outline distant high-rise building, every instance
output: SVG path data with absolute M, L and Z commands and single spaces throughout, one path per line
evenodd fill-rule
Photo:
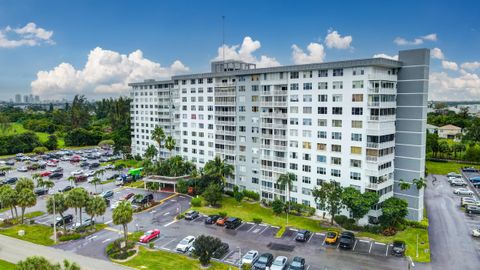
M 23 98 L 24 103 L 28 103 L 29 101 L 29 96 L 28 95 L 24 95 Z
M 40 103 L 40 97 L 37 95 L 35 95 L 34 98 L 34 102 L 36 103 Z
M 15 103 L 21 103 L 22 99 L 21 95 L 20 94 L 16 94 L 15 97 Z

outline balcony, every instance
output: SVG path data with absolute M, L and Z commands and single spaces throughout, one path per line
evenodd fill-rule
M 367 162 L 371 162 L 374 163 L 379 162 L 377 163 L 391 161 L 394 159 L 394 153 L 379 157 L 377 156 L 371 156 L 367 155 L 366 158 Z
M 369 107 L 380 108 L 396 108 L 396 102 L 385 102 L 373 101 L 369 101 L 368 104 Z
M 263 118 L 273 118 L 286 119 L 288 118 L 288 114 L 286 113 L 265 113 L 263 112 L 259 115 Z
M 234 116 L 236 115 L 236 111 L 215 111 L 215 115 L 224 116 Z
M 272 187 L 260 186 L 260 190 L 263 191 L 270 192 L 274 192 L 274 188 Z M 268 180 L 270 180 L 266 178 L 266 176 L 262 176 L 263 179 Z
M 230 126 L 236 126 L 236 122 L 234 121 L 225 121 L 215 120 L 215 124 L 217 125 Z
M 221 82 L 217 82 L 216 84 L 215 82 L 215 87 L 235 87 L 236 85 L 237 84 L 233 82 L 225 83 Z
M 217 144 L 230 145 L 236 145 L 236 142 L 235 141 L 225 140 L 219 139 L 215 139 L 215 143 Z
M 391 88 L 375 87 L 368 87 L 368 93 L 371 94 L 396 94 L 397 90 L 395 88 Z
M 261 104 L 261 106 L 266 107 L 287 107 L 287 103 L 286 101 L 282 102 L 277 101 L 273 102 L 275 101 L 262 101 Z
M 380 190 L 394 184 L 393 180 L 389 180 L 379 183 L 368 183 L 366 187 L 366 188 L 374 190 Z
M 216 131 L 218 134 L 231 135 L 236 135 L 236 131 L 226 130 L 217 129 Z
M 236 102 L 234 101 L 215 101 L 214 105 L 219 106 L 236 106 Z
M 236 96 L 236 92 L 234 91 L 215 91 L 214 94 L 215 97 L 234 97 Z
M 394 121 L 396 120 L 396 116 L 394 115 L 370 115 L 369 117 L 369 121 Z
M 366 147 L 369 148 L 377 149 L 381 149 L 389 147 L 391 147 L 395 146 L 395 141 L 387 141 L 389 142 L 377 143 L 371 142 L 367 142 L 367 143 Z

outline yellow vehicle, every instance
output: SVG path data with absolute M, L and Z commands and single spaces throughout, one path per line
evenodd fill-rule
M 327 244 L 335 244 L 337 242 L 338 238 L 338 233 L 333 231 L 329 231 L 326 235 L 325 242 Z

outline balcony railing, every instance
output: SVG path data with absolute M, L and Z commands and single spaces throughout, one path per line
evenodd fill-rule
M 217 125 L 232 126 L 236 126 L 236 122 L 234 121 L 225 121 L 215 120 L 215 124 Z
M 396 116 L 394 115 L 370 115 L 369 120 L 372 121 L 394 121 L 396 120 Z
M 234 111 L 215 111 L 215 115 L 228 116 L 235 116 L 236 114 L 236 112 Z
M 268 107 L 287 107 L 287 102 L 285 101 L 286 102 L 281 102 L 275 101 L 277 102 L 271 101 L 262 101 L 261 104 L 261 106 Z
M 385 102 L 373 101 L 369 101 L 368 104 L 369 108 L 370 107 L 387 108 L 396 107 L 396 102 Z

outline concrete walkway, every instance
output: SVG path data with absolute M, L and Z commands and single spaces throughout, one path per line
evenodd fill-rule
M 0 259 L 14 263 L 31 256 L 40 256 L 44 257 L 50 261 L 56 263 L 62 263 L 64 259 L 66 259 L 72 262 L 79 264 L 82 270 L 95 270 L 99 269 L 106 270 L 130 270 L 133 268 L 126 267 L 121 265 L 106 261 L 79 255 L 69 251 L 65 251 L 20 240 L 6 236 L 0 234 Z

